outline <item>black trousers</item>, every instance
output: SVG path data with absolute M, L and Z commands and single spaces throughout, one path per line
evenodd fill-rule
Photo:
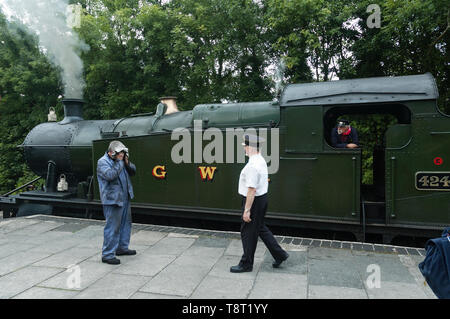
M 244 252 L 239 264 L 244 267 L 253 267 L 254 255 L 257 247 L 258 237 L 260 237 L 275 260 L 282 260 L 286 258 L 286 253 L 278 243 L 271 232 L 264 223 L 264 218 L 268 207 L 267 194 L 256 196 L 251 208 L 250 213 L 251 222 L 247 223 L 242 220 L 241 229 L 241 238 Z M 242 212 L 245 208 L 246 197 L 243 197 L 242 204 Z

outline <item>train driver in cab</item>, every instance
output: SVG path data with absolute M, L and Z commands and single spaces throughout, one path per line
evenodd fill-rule
M 360 147 L 359 146 L 358 133 L 356 129 L 350 126 L 349 120 L 339 120 L 336 127 L 332 130 L 331 138 L 332 146 L 336 148 L 351 148 L 351 149 Z

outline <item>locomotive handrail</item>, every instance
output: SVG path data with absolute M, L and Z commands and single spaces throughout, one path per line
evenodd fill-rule
M 361 198 L 362 208 L 362 236 L 363 242 L 365 242 L 366 234 L 366 216 L 365 207 L 366 201 L 365 203 L 364 197 Z
M 286 160 L 284 159 L 293 160 L 310 160 L 312 161 L 317 160 L 317 157 L 309 158 L 302 158 L 294 157 L 296 158 L 292 157 L 280 157 L 281 160 Z
M 430 132 L 431 135 L 437 135 L 446 134 L 450 134 L 450 132 L 446 131 L 448 132 Z
M 17 148 L 23 148 L 21 149 L 28 148 L 50 148 L 87 148 L 91 148 L 91 145 L 18 145 Z
M 393 156 L 390 158 L 391 162 L 391 205 L 391 218 L 395 218 L 396 217 L 395 212 L 395 162 L 396 158 Z
M 357 175 L 356 171 L 357 165 L 356 159 L 357 161 L 357 159 L 354 155 L 352 158 L 352 162 L 353 188 L 353 192 L 355 199 L 354 197 L 353 204 L 353 209 L 352 216 L 356 216 L 356 198 L 357 188 L 356 181 Z
M 8 196 L 13 193 L 24 188 L 33 183 L 42 178 L 43 177 L 38 177 L 29 182 L 17 188 L 2 195 L 0 196 L 4 197 Z

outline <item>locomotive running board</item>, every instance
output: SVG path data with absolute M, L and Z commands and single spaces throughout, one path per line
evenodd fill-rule
M 66 199 L 74 196 L 75 194 L 68 192 L 54 192 L 34 191 L 28 191 L 26 192 L 20 193 L 19 196 L 24 197 L 22 196 L 31 197 L 42 197 L 47 198 L 62 199 Z

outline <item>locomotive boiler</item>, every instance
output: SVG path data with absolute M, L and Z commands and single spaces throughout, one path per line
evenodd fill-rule
M 278 162 L 277 171 L 270 173 L 268 223 L 316 229 L 351 232 L 361 241 L 366 233 L 381 234 L 386 242 L 398 235 L 419 236 L 436 236 L 450 221 L 450 117 L 442 113 L 437 106 L 438 94 L 434 78 L 429 74 L 395 77 L 384 77 L 308 83 L 287 85 L 277 101 L 217 104 L 213 103 L 201 104 L 188 111 L 178 111 L 174 97 L 163 98 L 154 113 L 138 114 L 112 120 L 84 120 L 82 116 L 83 101 L 71 99 L 63 100 L 65 117 L 62 121 L 42 123 L 31 130 L 21 146 L 26 162 L 34 173 L 45 179 L 45 188 L 0 197 L 5 217 L 12 213 L 27 214 L 22 205 L 32 203 L 50 207 L 49 212 L 57 214 L 61 211 L 101 211 L 96 174 L 96 164 L 112 140 L 120 140 L 128 147 L 132 161 L 137 165 L 138 173 L 132 179 L 135 190 L 135 198 L 132 202 L 132 214 L 139 214 L 239 222 L 240 211 L 237 184 L 239 173 L 244 164 L 236 159 L 240 151 L 239 142 L 230 148 L 216 149 L 214 153 L 221 153 L 223 160 L 196 162 L 192 156 L 184 162 L 174 162 L 172 152 L 179 140 L 173 139 L 173 133 L 181 130 L 187 133 L 190 145 L 197 143 L 194 132 L 204 133 L 213 128 L 223 132 L 236 128 L 267 130 L 268 145 L 277 138 L 276 152 L 268 147 L 265 154 Z M 362 149 L 338 149 L 331 146 L 330 133 L 339 117 L 355 115 L 390 114 L 397 122 L 388 127 L 378 148 L 373 150 L 373 185 L 362 185 Z M 65 191 L 58 191 L 56 185 L 63 174 L 70 187 Z M 202 140 L 200 147 L 203 151 L 211 140 Z

